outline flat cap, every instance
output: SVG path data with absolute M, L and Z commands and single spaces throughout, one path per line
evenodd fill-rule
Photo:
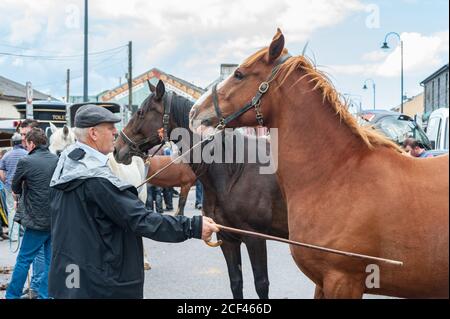
M 101 106 L 91 104 L 87 104 L 79 108 L 76 112 L 74 122 L 74 126 L 78 128 L 84 128 L 93 127 L 99 124 L 104 123 L 117 123 L 121 121 L 120 119 L 107 109 Z

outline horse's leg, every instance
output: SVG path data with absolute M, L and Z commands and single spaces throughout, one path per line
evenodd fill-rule
M 147 254 L 145 250 L 145 248 L 143 248 L 144 258 L 144 270 L 150 270 L 151 268 L 150 261 L 149 263 Z
M 261 239 L 250 238 L 245 240 L 253 272 L 256 291 L 260 299 L 269 299 L 269 283 L 267 261 L 267 252 L 266 241 Z
M 184 214 L 184 210 L 186 203 L 189 191 L 191 187 L 191 185 L 182 185 L 180 191 L 178 207 L 177 212 L 174 214 L 183 216 Z
M 320 286 L 316 285 L 314 299 L 324 299 L 324 294 L 323 290 Z
M 324 298 L 329 299 L 361 299 L 365 290 L 364 285 L 364 279 L 353 276 L 348 274 L 335 271 L 330 271 L 326 276 L 323 281 L 323 294 Z
M 220 246 L 226 261 L 230 282 L 230 284 L 234 300 L 235 299 L 243 299 L 243 288 L 242 267 L 240 246 L 241 242 L 236 240 L 231 240 L 223 239 L 218 233 L 217 238 L 223 240 L 223 244 Z

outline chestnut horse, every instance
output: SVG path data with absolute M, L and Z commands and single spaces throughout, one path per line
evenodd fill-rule
M 426 159 L 411 158 L 403 155 L 398 147 L 373 131 L 359 127 L 328 79 L 303 56 L 290 57 L 284 46 L 284 35 L 278 30 L 269 47 L 260 50 L 245 60 L 230 77 L 199 100 L 191 112 L 191 129 L 200 130 L 219 124 L 219 118 L 230 127 L 254 126 L 262 122 L 269 128 L 278 128 L 279 144 L 277 176 L 288 207 L 289 239 L 332 248 L 403 261 L 403 267 L 385 264 L 371 265 L 364 261 L 291 246 L 292 255 L 297 265 L 316 285 L 316 298 L 360 298 L 365 293 L 411 298 L 449 298 L 449 196 L 449 156 Z M 379 286 L 376 280 L 368 275 L 378 276 Z
M 179 198 L 178 208 L 175 215 L 184 215 L 184 210 L 189 192 L 191 188 L 195 183 L 197 178 L 190 166 L 184 163 L 173 163 L 171 166 L 164 170 L 148 181 L 149 184 L 161 187 L 169 187 L 180 186 L 181 188 Z M 155 156 L 146 160 L 146 163 L 149 167 L 147 175 L 147 178 L 149 178 L 172 161 L 172 156 Z
M 203 162 L 199 164 L 190 164 L 204 186 L 203 214 L 214 219 L 217 223 L 287 238 L 288 234 L 287 221 L 287 209 L 282 197 L 275 175 L 259 175 L 259 170 L 262 165 L 258 163 L 213 163 L 207 164 Z M 172 92 L 166 93 L 164 84 L 161 80 L 156 87 L 151 86 L 152 93 L 143 103 L 138 113 L 133 116 L 123 131 L 128 138 L 136 143 L 146 139 L 154 141 L 146 146 L 151 147 L 159 142 L 158 133 L 163 125 L 163 115 L 167 105 L 171 104 L 169 132 L 176 128 L 184 128 L 189 131 L 189 113 L 193 104 L 187 99 Z M 241 254 L 241 244 L 245 243 L 251 262 L 257 294 L 261 298 L 269 298 L 269 282 L 267 264 L 267 255 L 266 240 L 251 237 L 221 232 L 216 235 L 223 242 L 221 249 L 226 261 L 232 293 L 235 299 L 243 299 L 243 284 Z M 130 155 L 129 143 L 124 142 L 120 136 L 116 141 L 114 153 L 117 161 L 126 163 Z M 249 140 L 255 138 L 239 136 L 244 140 L 244 144 L 247 149 Z M 192 145 L 181 139 L 182 149 L 188 148 Z

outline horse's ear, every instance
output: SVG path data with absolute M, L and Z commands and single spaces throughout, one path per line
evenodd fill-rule
M 163 97 L 165 93 L 165 86 L 163 82 L 164 81 L 159 80 L 159 81 L 156 87 L 156 95 L 155 97 L 157 101 L 160 101 Z
M 69 129 L 67 125 L 64 125 L 63 130 L 63 132 L 64 136 L 68 136 L 69 132 Z
M 284 36 L 279 28 L 278 27 L 277 32 L 273 38 L 272 42 L 270 45 L 266 60 L 268 64 L 272 64 L 273 62 L 279 58 L 282 53 L 284 48 L 285 40 Z
M 149 88 L 150 92 L 154 93 L 156 91 L 156 87 L 155 86 L 151 84 L 151 83 L 147 78 L 147 84 Z
M 57 131 L 57 127 L 51 122 L 49 123 L 52 134 L 56 132 Z

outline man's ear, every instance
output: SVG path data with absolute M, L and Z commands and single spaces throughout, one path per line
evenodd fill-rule
M 90 138 L 95 141 L 97 140 L 97 132 L 95 128 L 96 127 L 90 127 L 88 130 L 88 134 L 89 138 Z

